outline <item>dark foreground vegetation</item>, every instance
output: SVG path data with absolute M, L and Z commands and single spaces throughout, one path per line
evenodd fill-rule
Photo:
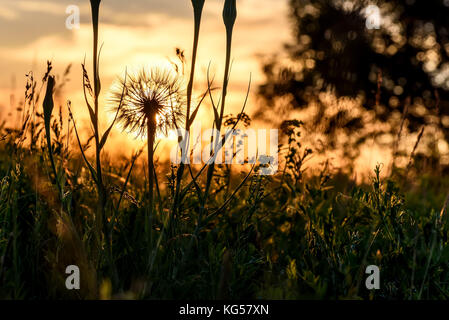
M 104 147 L 115 121 L 103 132 L 99 124 L 104 107 L 99 105 L 101 86 L 99 71 L 98 35 L 99 0 L 91 0 L 94 44 L 92 78 L 83 64 L 83 84 L 92 137 L 84 142 L 69 102 L 57 112 L 53 96 L 64 84 L 64 78 L 54 78 L 50 62 L 41 86 L 28 74 L 24 103 L 19 107 L 20 125 L 14 128 L 5 123 L 0 126 L 0 298 L 5 299 L 376 299 L 447 299 L 449 295 L 449 219 L 447 209 L 449 183 L 444 169 L 441 165 L 430 166 L 413 152 L 405 169 L 393 165 L 387 177 L 380 177 L 388 162 L 374 167 L 368 183 L 356 182 L 348 172 L 329 169 L 330 160 L 322 165 L 319 174 L 305 172 L 305 161 L 315 152 L 314 146 L 302 146 L 302 127 L 308 124 L 295 120 L 284 120 L 279 126 L 282 144 L 279 149 L 280 167 L 276 175 L 258 175 L 260 167 L 255 166 L 243 172 L 234 166 L 207 164 L 201 168 L 182 164 L 174 166 L 157 161 L 156 132 L 162 129 L 155 120 L 155 114 L 169 105 L 141 92 L 138 100 L 129 105 L 127 80 L 139 84 L 139 78 L 125 77 L 115 96 L 116 121 L 124 120 L 128 127 L 146 132 L 149 149 L 147 158 L 139 151 L 125 159 L 108 160 Z M 220 102 L 213 97 L 214 86 L 210 80 L 204 94 L 195 99 L 193 87 L 203 0 L 192 0 L 195 19 L 194 45 L 187 89 L 177 91 L 180 121 L 168 125 L 190 129 L 203 99 L 210 98 L 215 129 L 234 127 L 251 122 L 244 110 L 236 117 L 226 117 L 226 99 L 230 65 L 233 27 L 236 17 L 236 1 L 226 0 L 223 15 L 226 31 L 226 57 Z M 65 284 L 68 265 L 78 265 L 81 276 L 80 290 L 67 290 Z M 367 265 L 377 265 L 380 269 L 380 290 L 368 290 L 365 285 Z M 175 82 L 167 75 L 161 81 L 173 88 Z M 180 62 L 185 63 L 183 52 L 177 51 Z M 141 103 L 141 109 L 133 110 L 136 104 Z M 401 132 L 402 125 L 393 132 Z
M 129 298 L 178 299 L 243 298 L 297 299 L 306 298 L 446 299 L 449 293 L 448 271 L 449 267 L 448 219 L 445 198 L 449 185 L 440 177 L 426 172 L 416 179 L 410 179 L 398 171 L 395 177 L 380 179 L 378 167 L 373 173 L 371 184 L 358 185 L 345 174 L 330 173 L 323 166 L 322 175 L 308 176 L 301 174 L 304 150 L 297 142 L 298 122 L 292 121 L 284 125 L 284 134 L 290 134 L 289 147 L 281 149 L 288 166 L 273 176 L 250 175 L 234 198 L 230 198 L 236 180 L 241 181 L 238 171 L 232 174 L 225 166 L 217 168 L 212 184 L 205 218 L 200 218 L 202 205 L 194 186 L 188 190 L 176 215 L 172 214 L 176 166 L 159 173 L 155 210 L 150 217 L 146 208 L 148 189 L 143 173 L 145 167 L 138 166 L 128 175 L 133 159 L 123 164 L 105 165 L 108 204 L 105 208 L 105 223 L 98 248 L 95 223 L 97 211 L 96 186 L 85 169 L 79 153 L 71 153 L 66 147 L 66 138 L 58 118 L 52 121 L 52 144 L 59 182 L 65 186 L 60 198 L 43 136 L 43 119 L 37 117 L 33 125 L 36 135 L 30 138 L 40 142 L 27 147 L 21 144 L 21 132 L 2 131 L 0 167 L 1 178 L 0 207 L 0 297 L 25 299 L 48 298 Z M 65 287 L 65 267 L 72 264 L 79 266 L 81 273 L 81 291 L 68 291 Z M 365 286 L 365 267 L 371 264 L 379 266 L 381 271 L 381 290 L 368 291 Z M 205 187 L 202 182 L 198 182 L 197 188 Z M 224 199 L 231 199 L 223 207 Z

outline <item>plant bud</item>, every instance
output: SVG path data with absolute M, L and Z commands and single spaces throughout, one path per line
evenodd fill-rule
M 233 27 L 236 20 L 237 15 L 236 4 L 236 0 L 226 0 L 224 5 L 223 14 L 223 20 L 225 25 L 228 32 L 232 32 Z

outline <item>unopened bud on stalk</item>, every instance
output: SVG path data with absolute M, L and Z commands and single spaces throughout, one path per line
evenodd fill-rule
M 223 14 L 223 20 L 225 25 L 228 32 L 232 32 L 233 27 L 236 20 L 237 15 L 236 4 L 236 0 L 226 0 L 224 5 Z
M 101 89 L 101 84 L 99 75 L 98 46 L 98 33 L 99 15 L 99 11 L 101 0 L 90 0 L 91 6 L 92 16 L 92 20 L 94 39 L 93 63 L 94 65 L 94 83 L 95 97 L 98 97 Z
M 92 13 L 93 21 L 93 25 L 96 26 L 98 25 L 98 21 L 99 9 L 101 1 L 102 0 L 90 0 Z
M 200 12 L 202 11 L 205 1 L 206 0 L 191 0 L 193 8 L 195 13 Z
M 195 31 L 195 36 L 198 37 L 199 30 L 202 14 L 205 1 L 206 0 L 191 0 L 194 11 L 194 15 Z

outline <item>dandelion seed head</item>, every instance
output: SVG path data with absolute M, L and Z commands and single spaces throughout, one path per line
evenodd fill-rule
M 156 67 L 149 70 L 143 68 L 138 72 L 119 79 L 113 88 L 111 102 L 113 111 L 117 113 L 117 122 L 122 126 L 123 130 L 134 133 L 138 136 L 142 136 L 147 135 L 148 125 L 153 126 L 155 131 L 167 135 L 169 130 L 175 128 L 179 127 L 182 121 L 183 109 L 185 97 L 183 81 L 177 73 L 168 69 Z

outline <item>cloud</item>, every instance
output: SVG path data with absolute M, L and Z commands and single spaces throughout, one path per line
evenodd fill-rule
M 71 80 L 66 89 L 65 95 L 71 99 L 76 110 L 84 110 L 83 99 L 80 89 L 81 70 L 80 65 L 87 53 L 87 68 L 91 70 L 90 54 L 92 39 L 88 1 L 64 0 L 49 0 L 39 1 L 39 5 L 20 0 L 8 0 L 9 20 L 0 16 L 0 29 L 9 31 L 0 33 L 0 60 L 2 72 L 0 76 L 0 104 L 7 105 L 9 100 L 11 74 L 15 74 L 17 79 L 17 96 L 19 97 L 25 74 L 33 69 L 38 78 L 45 70 L 45 63 L 48 58 L 54 62 L 55 74 L 60 74 L 70 62 L 74 64 L 70 76 Z M 190 56 L 193 33 L 192 12 L 190 0 L 145 0 L 117 1 L 109 0 L 102 2 L 101 13 L 100 42 L 104 44 L 101 57 L 102 99 L 106 99 L 108 90 L 117 75 L 123 74 L 125 68 L 131 69 L 155 64 L 166 63 L 168 57 L 173 58 L 176 46 L 184 49 L 188 59 Z M 287 0 L 238 0 L 238 17 L 235 28 L 233 47 L 233 65 L 231 77 L 228 112 L 233 113 L 239 112 L 245 97 L 249 77 L 252 73 L 253 89 L 264 80 L 259 61 L 255 57 L 257 53 L 268 54 L 280 50 L 282 43 L 288 40 L 290 33 L 286 16 Z M 198 56 L 197 82 L 195 88 L 197 94 L 205 88 L 207 66 L 211 63 L 211 70 L 218 82 L 222 78 L 225 47 L 225 30 L 221 15 L 223 0 L 207 0 L 203 17 Z M 66 5 L 81 4 L 81 27 L 78 31 L 65 29 Z M 201 108 L 199 118 L 210 119 L 210 108 Z M 253 107 L 250 99 L 249 113 Z M 82 113 L 77 115 L 82 119 Z
M 15 2 L 15 6 L 18 11 L 28 12 L 42 13 L 56 15 L 62 15 L 65 11 L 66 6 L 60 1 L 56 2 L 46 1 L 38 1 L 20 0 Z
M 4 20 L 9 21 L 13 20 L 17 18 L 17 12 L 7 7 L 3 7 L 0 11 L 0 20 Z

